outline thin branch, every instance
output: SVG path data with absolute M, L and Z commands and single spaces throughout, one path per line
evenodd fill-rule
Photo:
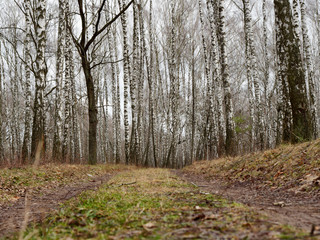
M 131 0 L 115 17 L 107 23 L 99 30 L 94 33 L 94 34 L 85 46 L 84 51 L 86 52 L 89 48 L 91 45 L 95 40 L 103 31 L 120 17 L 130 6 L 134 1 L 135 0 Z M 81 1 L 83 0 L 79 0 L 77 1 Z

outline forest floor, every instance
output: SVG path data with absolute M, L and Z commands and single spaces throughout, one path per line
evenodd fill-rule
M 31 189 L 36 189 L 31 182 L 26 194 L 15 200 L 11 199 L 4 201 L 0 207 L 0 239 L 144 239 L 316 239 L 316 236 L 310 236 L 310 230 L 304 224 L 300 225 L 290 222 L 294 226 L 299 226 L 303 228 L 291 227 L 281 220 L 284 214 L 266 216 L 267 211 L 261 212 L 254 203 L 262 201 L 249 197 L 253 202 L 240 200 L 248 190 L 252 196 L 261 194 L 253 189 L 245 186 L 225 191 L 225 185 L 220 182 L 211 182 L 203 176 L 195 173 L 188 174 L 184 171 L 173 171 L 166 169 L 141 169 L 133 167 L 124 167 L 125 171 L 120 171 L 121 167 L 99 167 L 95 168 L 96 177 L 92 175 L 73 181 L 69 178 L 69 184 L 40 190 L 32 193 Z M 273 207 L 279 210 L 285 208 L 290 201 L 280 198 L 285 202 Z M 266 188 L 266 190 L 260 198 L 266 198 L 270 197 Z M 290 216 L 290 218 L 300 219 L 299 210 L 296 216 Z M 279 199 L 271 197 L 270 202 Z M 313 203 L 310 199 L 311 203 L 302 202 L 308 205 Z M 230 194 L 222 194 L 230 190 Z M 31 213 L 25 215 L 26 211 Z
M 102 184 L 107 182 L 112 176 L 120 171 L 125 171 L 129 167 L 121 165 L 99 165 L 95 166 L 77 165 L 44 165 L 36 168 L 31 166 L 19 168 L 6 168 L 0 169 L 0 238 L 14 232 L 19 231 L 29 223 L 42 221 L 50 213 L 54 210 L 59 209 L 60 204 L 78 195 L 82 192 L 89 190 L 96 189 Z M 29 212 L 27 216 L 25 212 Z

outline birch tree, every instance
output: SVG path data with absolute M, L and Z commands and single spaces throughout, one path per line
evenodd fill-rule
M 229 154 L 234 154 L 235 148 L 234 150 L 235 144 L 235 127 L 233 117 L 233 109 L 231 92 L 230 88 L 229 69 L 227 54 L 226 44 L 225 23 L 225 19 L 224 0 L 220 0 L 218 4 L 218 14 L 219 18 L 218 19 L 218 39 L 220 51 L 221 70 L 222 78 L 222 83 L 224 91 L 224 99 L 226 119 L 226 154 L 231 155 Z
M 256 54 L 256 49 L 254 45 L 254 37 L 253 33 L 252 24 L 251 9 L 249 0 L 243 0 L 244 12 L 244 17 L 246 41 L 247 68 L 247 74 L 249 85 L 248 83 L 249 88 L 250 104 L 250 114 L 253 122 L 251 140 L 252 138 L 253 151 L 255 147 L 255 142 L 257 139 L 257 146 L 258 144 L 261 151 L 264 147 L 264 130 L 262 114 L 261 93 L 259 84 Z
M 295 33 L 295 27 L 292 21 L 292 12 L 289 0 L 274 0 L 276 23 L 276 34 L 279 74 L 279 80 L 282 89 L 283 101 L 282 111 L 283 113 L 282 122 L 283 130 L 283 141 L 291 141 L 293 143 L 310 139 L 312 135 L 310 121 L 310 113 L 307 98 L 306 86 L 299 46 L 299 41 Z
M 35 64 L 34 68 L 35 70 L 35 91 L 34 110 L 33 123 L 32 138 L 31 153 L 34 158 L 36 152 L 41 150 L 45 140 L 44 138 L 45 134 L 45 125 L 44 96 L 45 84 L 47 71 L 45 59 L 46 35 L 46 0 L 37 0 L 36 15 L 37 19 L 36 30 L 37 52 Z
M 207 4 L 208 8 L 209 18 L 211 34 L 211 56 L 213 64 L 212 65 L 213 69 L 212 72 L 213 72 L 212 76 L 213 80 L 212 85 L 214 90 L 212 92 L 216 97 L 217 101 L 216 102 L 217 107 L 214 107 L 212 102 L 211 110 L 217 112 L 212 114 L 217 115 L 218 122 L 219 150 L 220 155 L 224 153 L 225 144 L 226 138 L 226 130 L 224 113 L 223 108 L 223 92 L 221 79 L 222 79 L 220 62 L 219 61 L 218 39 L 217 38 L 217 24 L 215 20 L 214 14 L 215 14 L 213 1 L 207 0 Z
M 308 32 L 306 16 L 306 11 L 305 0 L 299 0 L 300 4 L 301 12 L 301 24 L 303 40 L 303 53 L 304 61 L 306 68 L 306 82 L 308 83 L 309 95 L 310 108 L 313 138 L 316 139 L 318 136 L 318 129 L 317 110 L 316 97 L 315 82 L 315 78 L 311 60 L 312 59 L 311 52 L 311 45 Z
M 130 160 L 130 149 L 129 122 L 129 89 L 130 79 L 129 71 L 130 73 L 129 64 L 130 64 L 129 59 L 128 39 L 127 32 L 127 16 L 125 12 L 121 15 L 122 30 L 123 32 L 123 56 L 124 62 L 123 66 L 124 70 L 123 83 L 124 81 L 124 116 L 125 138 L 125 149 L 126 163 L 128 164 Z M 124 5 L 124 0 L 118 0 L 120 9 L 123 9 Z
M 58 159 L 56 160 L 61 160 L 62 155 L 61 151 L 62 141 L 62 124 L 63 124 L 62 120 L 63 102 L 62 93 L 63 89 L 62 88 L 64 68 L 65 42 L 66 31 L 65 24 L 65 0 L 59 0 L 59 12 L 58 35 L 57 47 L 56 80 L 56 88 L 55 111 L 55 128 L 53 144 L 53 158 Z
M 25 164 L 29 156 L 30 143 L 31 137 L 31 122 L 32 117 L 31 100 L 32 95 L 31 90 L 31 73 L 30 69 L 31 63 L 31 25 L 32 25 L 30 0 L 24 0 L 25 16 L 25 31 L 24 52 L 25 64 L 24 62 L 25 78 L 25 110 L 24 133 L 22 149 L 22 162 Z

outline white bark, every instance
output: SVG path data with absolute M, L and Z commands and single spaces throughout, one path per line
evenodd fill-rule
M 228 61 L 226 44 L 225 21 L 225 15 L 224 17 L 225 12 L 224 8 L 225 0 L 220 0 L 218 4 L 219 21 L 218 28 L 218 36 L 220 47 L 221 68 L 222 78 L 222 83 L 224 90 L 224 99 L 226 119 L 226 154 L 233 154 L 235 150 L 234 148 L 235 134 L 235 124 L 233 118 L 234 117 L 233 112 L 233 108 L 231 92 L 230 85 L 229 66 Z
M 24 0 L 25 12 L 25 32 L 26 32 L 24 45 L 25 65 L 24 63 L 25 77 L 25 119 L 24 123 L 25 125 L 23 142 L 22 153 L 22 159 L 24 163 L 29 157 L 30 150 L 31 134 L 32 113 L 31 104 L 31 73 L 30 68 L 32 64 L 30 55 L 31 43 L 31 22 L 32 24 L 31 15 L 31 9 L 30 0 Z
M 209 18 L 211 33 L 211 56 L 213 64 L 213 82 L 212 84 L 214 91 L 211 93 L 216 96 L 217 101 L 217 105 L 216 109 L 212 104 L 212 111 L 215 110 L 217 115 L 218 123 L 219 142 L 220 148 L 224 147 L 226 138 L 226 129 L 224 113 L 223 108 L 223 96 L 222 81 L 221 68 L 219 60 L 218 40 L 217 37 L 217 27 L 214 15 L 214 5 L 212 1 L 207 0 L 208 11 L 209 13 Z M 219 148 L 219 153 L 221 150 Z
M 35 70 L 35 76 L 36 88 L 34 108 L 33 132 L 32 135 L 32 154 L 34 157 L 37 150 L 37 148 L 41 150 L 40 145 L 45 142 L 45 124 L 44 95 L 46 76 L 47 71 L 46 66 L 45 59 L 46 37 L 46 0 L 39 0 L 38 2 L 36 11 L 37 15 L 36 33 L 37 49 L 37 54 L 34 68 Z
M 262 113 L 261 94 L 258 75 L 258 69 L 256 55 L 256 50 L 254 44 L 254 37 L 253 32 L 251 12 L 251 8 L 249 0 L 243 0 L 244 12 L 245 31 L 246 39 L 246 45 L 247 67 L 247 72 L 249 92 L 250 100 L 249 98 L 250 106 L 250 113 L 252 120 L 252 129 L 251 133 L 252 145 L 252 150 L 255 150 L 256 143 L 261 151 L 264 147 L 264 126 L 263 122 Z
M 129 86 L 130 82 L 129 75 L 129 51 L 128 47 L 127 26 L 127 15 L 125 12 L 121 15 L 121 19 L 123 34 L 123 47 L 124 69 L 124 74 L 123 78 L 124 86 L 124 115 L 125 137 L 125 153 L 126 161 L 127 165 L 129 163 L 130 155 L 129 132 Z M 124 5 L 124 0 L 118 0 L 120 9 L 122 9 Z
M 71 93 L 72 95 L 71 88 L 71 78 L 72 72 L 71 65 L 73 53 L 72 52 L 72 42 L 71 35 L 67 33 L 65 40 L 65 66 L 64 87 L 63 86 L 64 94 L 64 120 L 63 118 L 64 124 L 63 134 L 62 151 L 62 156 L 64 161 L 69 160 L 70 160 L 70 150 L 69 146 L 71 134 L 71 100 Z M 68 15 L 69 11 L 69 4 L 70 3 L 66 2 L 66 12 Z
M 311 46 L 309 37 L 307 24 L 306 19 L 306 11 L 305 0 L 299 0 L 300 1 L 301 15 L 301 24 L 303 40 L 304 63 L 306 67 L 306 81 L 308 85 L 310 106 L 312 120 L 313 130 L 313 136 L 315 140 L 318 136 L 318 127 L 317 108 L 316 97 L 314 73 L 311 60 Z
M 57 160 L 61 160 L 61 147 L 62 139 L 63 109 L 63 90 L 62 85 L 63 81 L 65 57 L 65 47 L 66 27 L 65 23 L 66 19 L 65 16 L 69 13 L 65 13 L 65 0 L 59 0 L 59 12 L 58 35 L 57 51 L 56 70 L 56 101 L 55 108 L 56 106 L 55 113 L 55 127 L 53 147 L 53 158 L 57 158 Z

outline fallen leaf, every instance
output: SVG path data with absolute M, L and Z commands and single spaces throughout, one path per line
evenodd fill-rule
M 157 227 L 155 223 L 153 222 L 149 222 L 145 224 L 144 223 L 143 228 L 147 231 L 151 231 L 152 229 Z
M 202 208 L 198 206 L 196 206 L 195 209 L 198 210 L 202 210 Z
M 285 205 L 285 202 L 281 201 L 279 202 L 274 202 L 273 204 L 274 206 L 285 207 L 286 203 Z

